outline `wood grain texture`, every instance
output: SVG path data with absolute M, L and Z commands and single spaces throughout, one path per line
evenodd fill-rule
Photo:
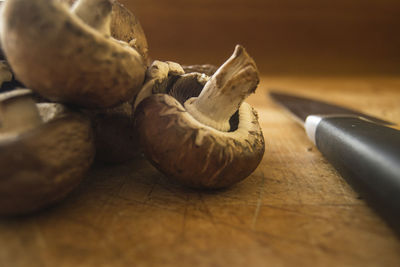
M 137 15 L 148 38 L 150 55 L 156 59 L 171 60 L 186 64 L 212 63 L 220 65 L 236 44 L 243 44 L 253 56 L 258 59 L 261 70 L 272 74 L 281 73 L 297 74 L 310 72 L 317 73 L 337 73 L 341 74 L 356 73 L 400 73 L 398 66 L 400 61 L 400 36 L 398 32 L 400 25 L 400 0 L 347 0 L 329 1 L 307 0 L 217 0 L 169 0 L 165 1 L 145 0 L 120 0 Z
M 64 201 L 53 207 L 40 213 L 22 217 L 0 219 L 0 266 L 10 267 L 19 266 L 192 266 L 400 266 L 400 242 L 383 222 L 343 180 L 306 138 L 302 128 L 294 122 L 266 96 L 268 88 L 283 88 L 283 90 L 338 103 L 400 123 L 400 78 L 383 77 L 333 78 L 287 76 L 283 77 L 263 76 L 258 91 L 248 99 L 258 110 L 266 141 L 267 148 L 261 165 L 248 179 L 226 190 L 212 191 L 191 190 L 169 181 L 142 159 L 118 166 L 95 166 L 83 184 Z

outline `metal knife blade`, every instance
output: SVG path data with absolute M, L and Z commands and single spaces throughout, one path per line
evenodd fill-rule
M 349 184 L 384 218 L 400 238 L 400 131 L 386 126 L 392 123 L 346 108 L 319 101 L 271 91 L 270 96 L 294 115 L 303 125 L 307 134 L 327 160 L 332 164 Z
M 270 91 L 269 95 L 277 102 L 294 115 L 303 124 L 308 116 L 313 114 L 326 115 L 347 115 L 351 116 L 360 117 L 379 124 L 388 125 L 395 125 L 395 124 L 360 112 L 356 111 L 352 109 L 343 107 L 320 101 L 315 100 L 292 95 L 278 92 L 276 91 Z

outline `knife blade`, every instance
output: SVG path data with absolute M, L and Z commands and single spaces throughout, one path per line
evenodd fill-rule
M 338 171 L 342 176 L 367 202 L 373 208 L 382 216 L 400 237 L 400 131 L 390 127 L 393 123 L 370 116 L 354 110 L 320 101 L 270 90 L 270 97 L 292 114 L 303 126 L 309 138 L 323 155 Z

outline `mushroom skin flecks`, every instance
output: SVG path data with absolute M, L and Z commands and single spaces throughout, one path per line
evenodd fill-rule
M 93 136 L 90 121 L 78 113 L 68 110 L 64 105 L 52 103 L 35 104 L 24 91 L 20 93 L 16 90 L 9 93 L 6 100 L 2 99 L 3 93 L 0 97 L 0 199 L 0 215 L 13 215 L 29 213 L 50 205 L 62 199 L 80 183 L 84 175 L 91 165 L 94 155 L 94 147 Z
M 111 107 L 133 99 L 143 85 L 146 68 L 146 62 L 142 55 L 134 48 L 124 41 L 117 40 L 104 32 L 102 21 L 107 21 L 112 13 L 112 6 L 108 4 L 108 10 L 101 12 L 105 16 L 99 18 L 100 22 L 95 25 L 101 25 L 101 29 L 97 29 L 92 26 L 70 10 L 67 5 L 55 0 L 7 0 L 2 8 L 1 17 L 1 42 L 4 53 L 18 80 L 28 87 L 50 100 L 90 108 L 102 108 Z M 93 0 L 100 3 L 106 0 Z
M 117 40 L 120 40 L 127 43 L 138 51 L 143 58 L 146 63 L 149 61 L 148 48 L 147 39 L 145 35 L 142 27 L 140 23 L 136 17 L 126 8 L 121 3 L 116 0 L 112 1 L 111 25 L 110 26 L 111 36 Z M 58 0 L 71 6 L 78 1 L 76 0 Z M 94 2 L 97 0 L 85 0 L 90 2 Z M 105 29 L 107 33 L 109 29 Z
M 139 138 L 146 156 L 154 165 L 158 169 L 167 176 L 191 187 L 202 188 L 221 188 L 229 186 L 242 180 L 248 176 L 256 169 L 264 154 L 264 141 L 255 111 L 246 103 L 243 103 L 239 111 L 240 120 L 237 130 L 232 132 L 224 132 L 216 130 L 197 121 L 186 111 L 182 105 L 171 96 L 164 94 L 157 94 L 142 100 L 135 114 L 136 125 L 139 129 Z
M 248 104 L 243 101 L 246 96 L 255 90 L 258 80 L 258 73 L 254 63 L 241 46 L 237 47 L 233 56 L 209 79 L 199 79 L 200 74 L 186 74 L 181 76 L 184 82 L 177 80 L 167 94 L 155 94 L 143 99 L 137 107 L 134 116 L 144 154 L 154 165 L 158 169 L 167 176 L 191 187 L 202 188 L 220 188 L 229 186 L 246 178 L 255 170 L 262 159 L 265 147 L 264 140 L 255 110 Z M 199 122 L 199 116 L 194 116 L 187 108 L 188 101 L 202 97 L 202 95 L 222 97 L 221 104 L 230 106 L 225 107 L 222 118 L 212 113 L 207 115 L 208 110 L 214 110 L 213 106 L 200 108 L 208 119 Z M 218 129 L 208 124 L 208 120 L 223 121 L 223 129 Z M 199 88 L 199 85 L 205 87 L 193 95 L 190 88 Z M 209 101 L 214 105 L 219 104 L 215 98 Z M 207 99 L 201 99 L 201 103 L 207 103 Z M 204 88 L 211 91 L 204 93 Z M 232 114 L 226 118 L 227 113 Z M 225 130 L 227 123 L 229 128 Z M 223 78 L 223 83 L 219 82 Z

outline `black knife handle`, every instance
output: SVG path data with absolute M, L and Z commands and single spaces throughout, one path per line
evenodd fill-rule
M 400 234 L 400 131 L 370 122 L 359 118 L 351 117 L 328 117 L 322 119 L 316 128 L 315 135 L 315 141 L 318 148 L 327 159 L 356 191 L 389 223 L 399 236 Z

